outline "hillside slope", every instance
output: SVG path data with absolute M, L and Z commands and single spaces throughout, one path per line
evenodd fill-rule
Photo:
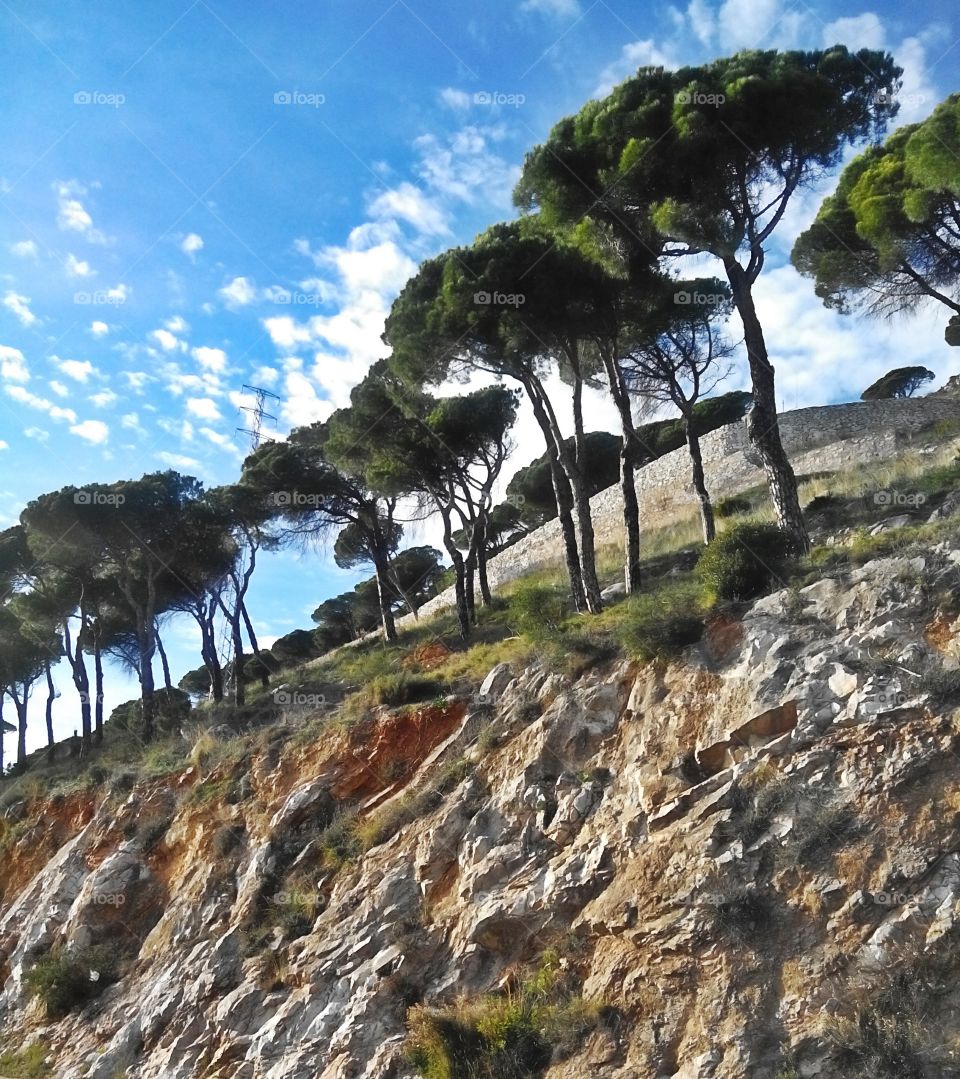
M 229 751 L 229 730 L 213 759 L 166 778 L 138 780 L 130 791 L 36 797 L 9 806 L 0 870 L 4 1072 L 26 1067 L 28 1043 L 41 1043 L 56 1076 L 237 1079 L 427 1075 L 670 1076 L 676 1079 L 858 1075 L 958 1075 L 960 932 L 960 733 L 952 718 L 957 683 L 960 541 L 948 539 L 769 595 L 745 610 L 713 618 L 704 641 L 671 663 L 600 665 L 576 678 L 533 667 L 491 670 L 480 695 L 376 712 L 311 740 L 277 728 L 251 761 Z M 86 956 L 123 955 L 101 993 L 54 1022 L 25 990 L 30 967 L 65 944 Z M 365 850 L 347 842 L 346 804 L 364 821 Z

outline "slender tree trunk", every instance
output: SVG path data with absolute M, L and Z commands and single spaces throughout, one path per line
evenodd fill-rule
M 558 518 L 563 540 L 565 561 L 574 605 L 577 611 L 586 610 L 586 602 L 583 577 L 572 511 L 573 501 L 569 482 L 560 464 L 549 420 L 538 393 L 530 383 L 523 383 L 544 438 L 551 479 L 558 510 Z
M 249 642 L 254 654 L 260 661 L 260 675 L 261 685 L 265 688 L 269 686 L 269 681 L 270 675 L 262 659 L 261 652 L 251 619 L 244 602 L 241 602 L 240 607 Z
M 744 270 L 734 258 L 726 258 L 724 263 L 734 302 L 741 317 L 751 373 L 754 405 L 748 419 L 749 439 L 760 453 L 779 527 L 794 537 L 801 552 L 809 552 L 810 543 L 799 501 L 796 478 L 781 441 L 776 409 L 774 369 L 769 359 L 760 322 L 756 312 L 751 285 Z
M 96 692 L 94 722 L 94 741 L 97 745 L 102 744 L 103 736 L 104 702 L 102 652 L 98 641 L 94 646 L 95 688 Z
M 148 742 L 152 740 L 154 732 L 156 711 L 155 688 L 152 661 L 155 645 L 155 641 L 152 630 L 152 618 L 141 615 L 138 619 L 138 644 L 141 690 L 141 724 L 143 741 Z
M 476 551 L 471 548 L 465 561 L 465 586 L 468 614 L 471 625 L 476 625 L 476 606 L 475 599 L 476 577 Z
M 397 640 L 397 634 L 391 602 L 387 587 L 389 576 L 389 570 L 386 559 L 379 552 L 374 558 L 374 563 L 382 628 L 385 641 L 390 642 Z
M 201 649 L 201 655 L 210 680 L 210 696 L 214 702 L 222 702 L 224 693 L 223 678 L 223 672 L 217 651 L 212 613 L 215 609 L 211 604 L 211 615 L 202 614 L 198 620 L 200 624 L 202 638 Z
M 241 620 L 238 608 L 230 621 L 234 654 L 233 659 L 234 701 L 237 706 L 245 706 L 245 683 L 244 679 L 245 665 L 245 659 L 241 629 Z
M 4 740 L 5 732 L 3 716 L 4 697 L 7 691 L 0 686 L 0 779 L 4 778 L 5 772 Z
M 160 657 L 162 670 L 164 679 L 164 687 L 169 690 L 172 689 L 172 679 L 168 659 L 163 645 L 161 636 L 155 626 L 155 635 L 157 651 Z
M 23 763 L 26 758 L 26 740 L 28 705 L 28 695 L 26 685 L 21 685 L 21 695 L 12 694 L 17 714 L 17 763 Z
M 453 539 L 449 506 L 442 503 L 440 499 L 435 498 L 443 523 L 443 540 L 445 548 L 450 556 L 455 575 L 455 592 L 457 616 L 460 635 L 464 641 L 470 637 L 471 627 L 466 588 L 466 569 L 463 557 Z
M 705 545 L 710 543 L 715 535 L 715 525 L 713 508 L 706 485 L 699 438 L 695 430 L 691 413 L 684 416 L 685 433 L 692 464 L 692 483 L 699 505 L 704 541 Z
M 487 568 L 487 537 L 485 524 L 478 524 L 479 535 L 476 547 L 477 559 L 477 574 L 482 605 L 489 608 L 493 601 L 488 579 Z
M 565 446 L 562 434 L 548 398 L 544 397 L 544 407 L 550 423 L 551 434 L 554 439 L 560 464 L 565 473 L 571 489 L 579 539 L 579 550 L 586 609 L 592 613 L 599 613 L 603 606 L 596 572 L 595 539 L 589 496 L 583 474 L 577 460 L 583 456 L 584 439 L 582 409 L 575 409 L 575 428 L 578 423 L 581 430 L 575 430 L 574 440 L 576 449 L 573 456 Z
M 621 371 L 614 355 L 604 354 L 604 365 L 612 398 L 617 408 L 621 426 L 620 481 L 624 530 L 624 581 L 627 592 L 633 594 L 640 590 L 642 581 L 640 563 L 640 543 L 641 539 L 639 507 L 635 484 L 635 430 L 628 392 Z
M 53 703 L 55 699 L 55 689 L 50 661 L 44 663 L 44 667 L 47 689 L 47 694 L 45 710 L 45 721 L 47 737 L 47 761 L 53 763 L 55 756 L 55 743 L 53 727 Z

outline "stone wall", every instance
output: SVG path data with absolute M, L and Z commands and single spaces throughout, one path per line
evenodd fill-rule
M 851 403 L 802 409 L 782 413 L 779 418 L 782 442 L 798 475 L 835 470 L 892 457 L 921 430 L 938 421 L 960 418 L 960 399 L 933 395 L 924 398 Z M 700 440 L 708 489 L 714 499 L 735 494 L 765 481 L 758 457 L 748 440 L 746 420 L 715 430 Z M 642 522 L 655 522 L 693 505 L 689 452 L 684 446 L 638 470 L 636 484 Z M 490 560 L 488 571 L 492 588 L 540 566 L 556 563 L 562 556 L 558 521 L 553 520 Z M 591 502 L 597 544 L 620 542 L 622 531 L 620 488 L 615 485 L 595 495 Z M 421 613 L 428 614 L 454 605 L 453 592 L 450 588 L 427 603 Z

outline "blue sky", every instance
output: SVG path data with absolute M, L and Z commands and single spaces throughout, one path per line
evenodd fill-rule
M 693 63 L 745 47 L 815 47 L 835 42 L 890 48 L 906 70 L 901 119 L 918 119 L 958 85 L 960 18 L 949 0 L 916 6 L 888 3 L 791 3 L 784 0 L 693 0 L 687 5 L 555 0 L 467 5 L 424 0 L 261 4 L 205 0 L 133 4 L 5 0 L 0 5 L 0 59 L 7 83 L 0 120 L 0 527 L 14 522 L 25 501 L 48 489 L 174 467 L 214 484 L 235 479 L 246 447 L 243 384 L 254 382 L 278 393 L 278 433 L 329 414 L 382 351 L 379 336 L 389 303 L 420 260 L 512 214 L 509 195 L 525 150 L 546 134 L 552 122 L 645 63 Z M 785 407 L 847 399 L 898 361 L 925 362 L 945 378 L 957 369 L 956 351 L 943 347 L 940 313 L 877 327 L 827 313 L 783 260 L 791 240 L 815 212 L 822 191 L 799 196 L 780 230 L 786 246 L 774 251 L 758 295 Z M 267 640 L 303 624 L 318 601 L 354 582 L 320 552 L 267 558 L 254 585 L 253 614 Z M 186 623 L 169 631 L 177 673 L 197 663 L 194 635 Z M 540 452 L 527 417 L 522 419 L 514 467 Z M 599 397 L 591 402 L 592 427 L 611 428 L 613 414 Z M 108 705 L 131 695 L 131 685 L 116 679 Z

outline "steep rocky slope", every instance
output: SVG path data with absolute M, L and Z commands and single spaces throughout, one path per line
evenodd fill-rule
M 0 860 L 0 1021 L 10 1051 L 43 1041 L 54 1075 L 103 1079 L 413 1077 L 405 1045 L 409 1007 L 427 1024 L 460 997 L 479 1002 L 511 991 L 548 956 L 582 997 L 586 1020 L 529 1073 L 560 1077 L 716 1079 L 857 1075 L 960 1075 L 957 971 L 960 967 L 960 738 L 951 703 L 960 651 L 959 549 L 945 541 L 912 557 L 880 558 L 712 620 L 704 641 L 668 664 L 598 666 L 574 680 L 539 667 L 493 669 L 477 696 L 375 714 L 310 740 L 280 729 L 251 762 L 230 758 L 94 798 L 82 793 L 7 808 L 20 821 Z M 123 954 L 116 981 L 81 1009 L 52 1022 L 26 991 L 25 976 L 37 958 L 62 945 Z M 368 822 L 368 850 L 333 858 L 348 803 Z

